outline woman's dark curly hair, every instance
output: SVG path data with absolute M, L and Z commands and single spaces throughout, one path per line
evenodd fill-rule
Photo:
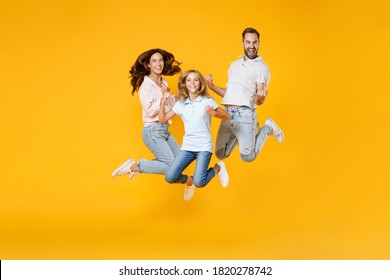
M 172 76 L 178 73 L 181 73 L 180 62 L 176 61 L 173 54 L 162 49 L 157 48 L 146 51 L 139 56 L 134 64 L 131 68 L 129 72 L 130 76 L 130 81 L 132 88 L 132 93 L 134 96 L 134 92 L 138 90 L 142 83 L 145 75 L 150 75 L 150 70 L 147 65 L 150 63 L 150 59 L 153 54 L 158 53 L 162 55 L 164 63 L 164 67 L 162 73 L 164 75 Z

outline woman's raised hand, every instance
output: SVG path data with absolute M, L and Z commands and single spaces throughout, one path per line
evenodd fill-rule
M 169 93 L 170 92 L 170 88 L 164 84 L 163 83 L 161 89 L 162 87 L 162 92 L 164 96 L 166 94 L 164 93 Z

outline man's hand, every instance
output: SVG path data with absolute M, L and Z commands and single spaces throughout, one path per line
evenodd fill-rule
M 257 94 L 259 97 L 263 97 L 264 95 L 264 97 L 268 95 L 268 90 L 264 89 L 262 89 L 258 91 Z
M 256 94 L 256 99 L 255 101 L 257 105 L 262 105 L 265 101 L 265 99 L 268 94 L 268 90 L 264 89 L 259 90 Z

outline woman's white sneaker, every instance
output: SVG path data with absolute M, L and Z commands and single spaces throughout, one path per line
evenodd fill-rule
M 229 183 L 229 176 L 225 165 L 224 162 L 221 161 L 216 164 L 220 166 L 220 170 L 217 174 L 217 176 L 221 183 L 222 187 L 227 187 L 227 186 Z
M 133 159 L 130 158 L 115 170 L 114 171 L 111 176 L 112 176 L 113 179 L 116 175 L 117 176 L 129 175 L 130 178 L 137 174 L 132 175 L 132 173 L 137 173 L 135 172 L 131 172 L 130 167 L 131 165 L 135 163 Z

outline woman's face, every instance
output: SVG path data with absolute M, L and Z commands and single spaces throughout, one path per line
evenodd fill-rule
M 189 93 L 195 93 L 200 90 L 200 82 L 201 84 L 198 74 L 194 73 L 190 73 L 186 78 L 185 83 L 186 83 L 186 87 Z
M 157 52 L 152 55 L 149 62 L 147 66 L 149 67 L 151 74 L 160 75 L 162 74 L 164 67 L 164 63 L 163 56 L 159 53 Z

